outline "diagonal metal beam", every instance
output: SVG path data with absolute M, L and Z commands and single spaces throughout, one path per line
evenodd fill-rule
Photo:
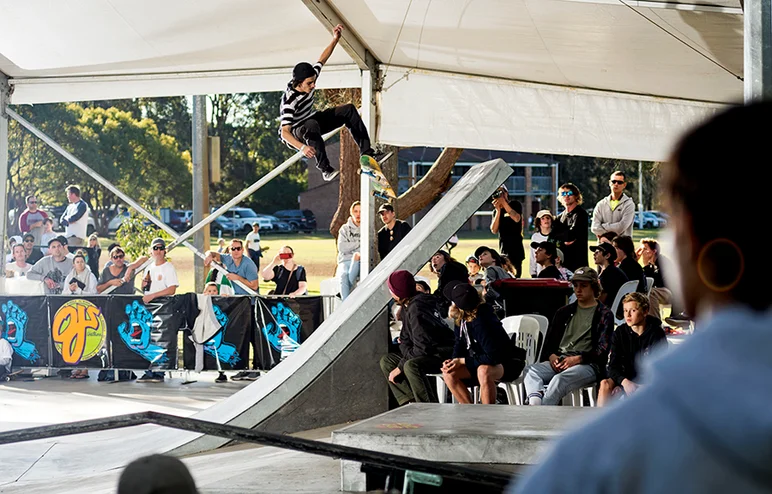
M 721 13 L 725 14 L 742 15 L 744 10 L 740 7 L 734 7 L 714 5 L 684 3 L 676 1 L 658 0 L 619 0 L 561 0 L 561 1 L 582 3 L 603 4 L 622 6 L 626 4 L 628 6 L 638 8 L 663 9 L 700 12 Z
M 339 43 L 354 61 L 361 70 L 375 70 L 375 64 L 379 62 L 367 48 L 365 44 L 350 28 L 342 17 L 332 5 L 326 0 L 302 0 L 305 5 L 330 32 L 336 25 L 341 24 L 344 28 Z

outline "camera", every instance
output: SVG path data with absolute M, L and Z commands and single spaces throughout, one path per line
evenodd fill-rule
M 280 259 L 290 259 L 292 256 L 292 254 L 290 253 L 280 253 L 279 255 Z
M 491 196 L 493 200 L 500 198 L 503 194 L 504 193 L 502 189 L 497 189 Z

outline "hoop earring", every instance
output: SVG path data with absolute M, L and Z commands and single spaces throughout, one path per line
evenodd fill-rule
M 735 242 L 724 238 L 721 238 L 712 240 L 703 246 L 697 260 L 697 272 L 700 279 L 704 285 L 713 291 L 721 293 L 729 291 L 735 288 L 744 274 L 745 264 L 744 257 L 740 249 Z M 703 268 L 706 254 L 709 250 L 719 244 L 725 244 L 731 247 L 737 252 L 740 264 L 737 277 L 730 283 L 723 286 L 719 286 L 708 280 Z

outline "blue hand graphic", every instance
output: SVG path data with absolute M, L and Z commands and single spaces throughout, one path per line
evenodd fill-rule
M 282 326 L 288 330 L 290 338 L 295 341 L 299 341 L 300 333 L 302 322 L 299 316 L 283 303 L 279 302 L 270 309 L 278 327 L 271 322 L 267 324 L 263 329 L 264 334 L 272 346 L 277 351 L 281 352 L 281 340 Z
M 222 328 L 219 332 L 204 345 L 204 352 L 217 359 L 221 362 L 232 366 L 241 360 L 235 346 L 229 343 L 223 341 L 224 335 L 227 327 L 228 319 L 227 315 L 217 306 L 213 305 L 215 316 Z
M 25 340 L 26 330 L 26 325 L 28 321 L 28 317 L 25 311 L 20 308 L 12 301 L 8 301 L 7 303 L 2 305 L 2 311 L 5 317 L 5 322 L 3 334 L 4 338 L 11 344 L 14 352 L 22 358 L 32 363 L 36 362 L 41 358 L 34 343 Z
M 169 359 L 166 349 L 152 343 L 151 336 L 153 324 L 153 316 L 145 307 L 136 301 L 126 305 L 125 310 L 129 320 L 128 323 L 124 322 L 119 325 L 117 329 L 120 337 L 130 349 L 146 360 L 154 364 L 159 365 L 166 363 Z

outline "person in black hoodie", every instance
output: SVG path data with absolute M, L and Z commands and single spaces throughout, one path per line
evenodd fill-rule
M 388 287 L 394 300 L 401 306 L 399 318 L 402 324 L 399 340 L 400 353 L 390 353 L 381 358 L 380 366 L 389 383 L 389 387 L 400 405 L 412 402 L 438 402 L 435 392 L 428 379 L 427 374 L 439 373 L 443 361 L 451 352 L 453 344 L 453 333 L 444 320 L 438 309 L 435 296 L 417 292 L 415 279 L 412 274 L 404 270 L 399 270 L 391 274 L 388 279 Z
M 466 267 L 456 260 L 443 250 L 440 250 L 430 258 L 431 269 L 438 277 L 438 287 L 434 294 L 437 298 L 441 313 L 445 316 L 450 306 L 450 302 L 444 295 L 444 288 L 453 281 L 459 281 L 468 282 L 468 271 Z
M 646 296 L 637 292 L 626 295 L 623 300 L 625 324 L 621 325 L 613 332 L 608 370 L 608 378 L 601 381 L 598 397 L 598 406 L 605 406 L 610 399 L 618 394 L 632 395 L 640 385 L 638 381 L 638 360 L 649 353 L 652 348 L 661 344 L 667 346 L 666 336 L 659 319 L 649 315 L 649 302 Z
M 586 210 L 582 207 L 583 197 L 577 186 L 571 183 L 565 183 L 559 189 L 559 199 L 566 208 L 555 220 L 550 237 L 558 242 L 558 246 L 563 252 L 565 256 L 562 263 L 569 270 L 574 271 L 588 265 L 588 240 L 589 216 Z
M 490 305 L 481 302 L 479 293 L 472 285 L 462 282 L 453 282 L 445 287 L 445 295 L 452 303 L 448 314 L 456 321 L 454 332 L 455 336 L 452 358 L 445 361 L 442 366 L 443 379 L 459 403 L 470 404 L 472 400 L 467 386 L 479 385 L 482 404 L 496 404 L 496 380 L 511 381 L 519 376 L 524 366 L 523 360 L 516 358 L 513 344 Z
M 617 254 L 617 265 L 625 274 L 629 280 L 637 280 L 638 284 L 636 290 L 637 292 L 647 294 L 647 283 L 643 268 L 638 262 L 636 253 L 634 243 L 631 237 L 624 235 L 615 237 L 612 241 L 612 245 L 615 247 Z

